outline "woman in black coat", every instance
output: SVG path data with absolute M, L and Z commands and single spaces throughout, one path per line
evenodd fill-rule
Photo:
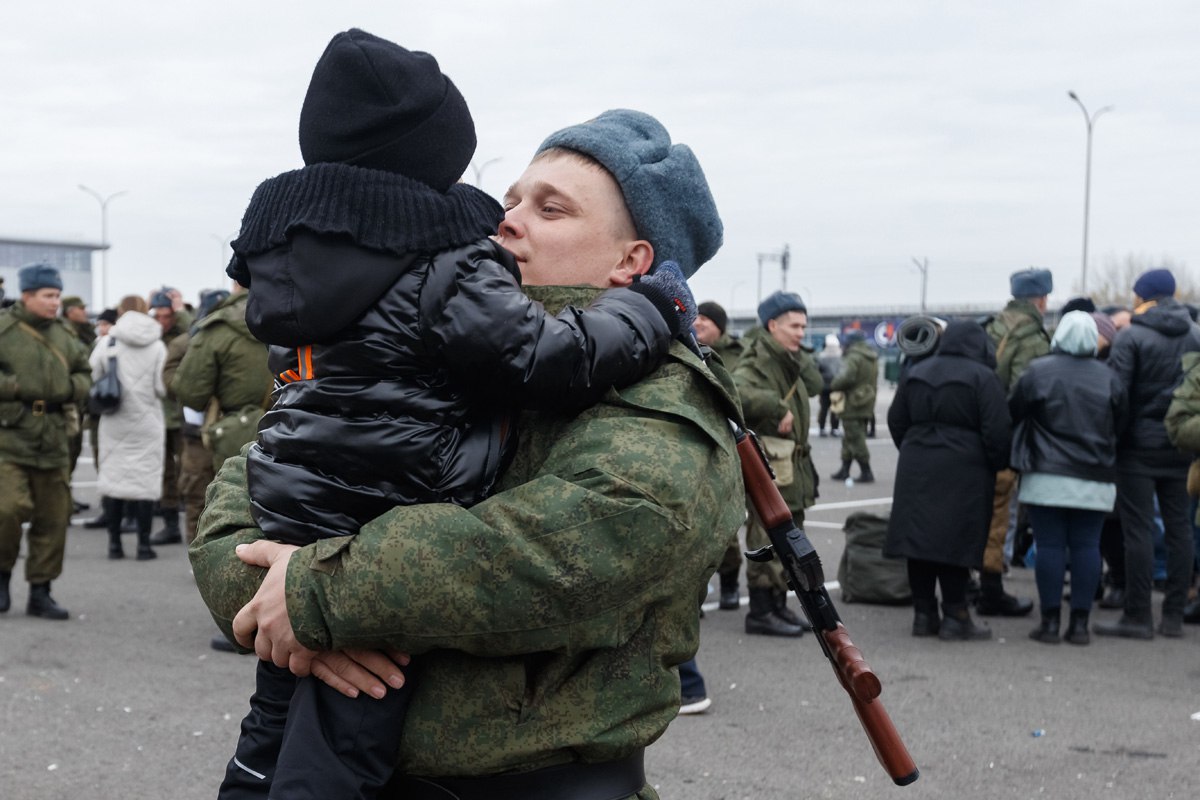
M 989 639 L 991 630 L 975 626 L 967 608 L 966 591 L 970 568 L 981 564 L 991 516 L 995 473 L 1007 465 L 1011 428 L 1004 390 L 996 374 L 993 345 L 981 325 L 971 321 L 955 321 L 945 327 L 936 354 L 906 369 L 887 417 L 891 434 L 900 451 L 885 554 L 906 558 L 915 607 L 913 636 L 938 635 L 942 640 Z M 935 587 L 941 586 L 943 619 L 939 619 Z

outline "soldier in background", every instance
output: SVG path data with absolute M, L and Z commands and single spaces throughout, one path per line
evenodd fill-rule
M 866 341 L 865 336 L 860 329 L 846 334 L 846 349 L 842 357 L 842 365 L 830 384 L 831 391 L 842 392 L 844 396 L 844 406 L 840 416 L 844 432 L 841 450 L 842 465 L 840 470 L 832 475 L 833 480 L 845 480 L 850 477 L 850 469 L 853 461 L 858 460 L 861 472 L 856 481 L 860 483 L 873 483 L 874 478 L 870 465 L 870 456 L 866 441 L 868 421 L 873 417 L 878 384 L 878 354 Z
M 804 509 L 815 503 L 817 477 L 811 461 L 808 437 L 810 421 L 810 397 L 818 395 L 824 384 L 814 358 L 803 344 L 808 322 L 806 306 L 798 294 L 779 291 L 766 298 L 758 307 L 759 326 L 745 336 L 750 341 L 733 375 L 748 427 L 757 433 L 770 459 L 781 494 L 798 525 L 803 526 Z M 781 563 L 776 558 L 768 563 L 748 562 L 746 571 L 751 605 L 744 626 L 748 634 L 797 637 L 808 627 L 786 604 L 788 591 Z M 757 517 L 751 513 L 746 536 L 748 549 L 757 549 L 770 543 Z
M 180 475 L 180 458 L 182 451 L 182 407 L 168 386 L 168 393 L 162 400 L 164 423 L 166 432 L 160 513 L 164 521 L 164 527 L 152 535 L 150 542 L 153 546 L 180 543 L 183 539 L 179 524 L 180 498 L 178 486 Z M 150 315 L 158 321 L 163 331 L 163 342 L 170 353 L 172 342 L 177 338 L 186 334 L 191 322 L 191 315 L 185 310 L 176 311 L 175 304 L 182 301 L 172 298 L 164 286 L 164 291 L 155 292 L 150 299 Z
M 72 331 L 89 354 L 97 338 L 96 330 L 89 320 L 85 302 L 78 296 L 62 297 L 61 313 L 68 329 Z M 83 429 L 87 427 L 89 418 L 84 407 L 82 405 L 69 412 L 77 415 L 78 424 L 74 425 L 69 444 L 70 460 L 70 475 L 74 473 L 82 449 Z M 73 499 L 73 512 L 77 513 L 89 508 L 89 505 Z
M 92 381 L 86 352 L 63 322 L 57 319 L 63 282 L 57 270 L 46 264 L 34 264 L 19 270 L 20 301 L 0 315 L 0 613 L 11 607 L 10 578 L 19 553 L 23 522 L 30 522 L 25 572 L 30 586 L 26 613 L 47 619 L 66 620 L 70 614 L 50 596 L 51 582 L 61 575 L 71 504 L 69 488 L 69 432 L 63 404 L 84 402 Z
M 1013 273 L 1010 277 L 1011 299 L 1005 308 L 986 322 L 985 329 L 996 348 L 997 373 L 1008 395 L 1031 360 L 1050 353 L 1050 338 L 1043 321 L 1048 295 L 1054 288 L 1050 270 L 1031 268 Z M 997 472 L 991 524 L 980 576 L 980 596 L 976 607 L 980 615 L 1025 616 L 1033 610 L 1033 600 L 1008 595 L 1003 588 L 1004 549 L 1011 523 L 1015 530 L 1015 512 L 1017 473 L 1007 468 Z

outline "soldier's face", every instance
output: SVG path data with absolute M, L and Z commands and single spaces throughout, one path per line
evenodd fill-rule
M 52 319 L 58 315 L 61 303 L 61 290 L 52 288 L 44 288 L 33 291 L 22 292 L 22 301 L 29 312 L 35 316 L 45 319 Z
M 83 323 L 87 322 L 87 312 L 85 307 L 81 306 L 73 306 L 64 312 L 67 319 L 76 323 Z
M 150 315 L 158 321 L 164 333 L 170 330 L 175 320 L 175 314 L 172 309 L 163 307 L 150 308 Z
M 533 161 L 504 197 L 505 217 L 494 239 L 516 258 L 524 283 L 531 285 L 585 285 L 604 287 L 628 285 L 633 275 L 646 270 L 653 253 L 647 241 L 637 240 L 633 225 L 616 182 L 606 171 L 569 156 L 552 154 Z M 650 255 L 645 264 L 631 264 L 631 257 Z
M 707 346 L 711 346 L 719 339 L 721 334 L 720 330 L 714 322 L 709 318 L 703 315 L 698 315 L 694 328 L 697 340 L 702 344 Z
M 768 330 L 771 336 L 786 350 L 790 352 L 797 352 L 804 338 L 807 327 L 807 316 L 805 312 L 790 311 L 768 322 Z

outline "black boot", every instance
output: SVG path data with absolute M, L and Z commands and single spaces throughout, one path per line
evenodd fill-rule
M 11 572 L 0 572 L 0 613 L 8 611 L 11 606 L 11 597 L 9 588 L 11 575 Z
M 1184 606 L 1183 613 L 1183 623 L 1196 624 L 1200 623 L 1200 598 L 1192 600 Z
M 968 607 L 965 603 L 942 603 L 943 618 L 939 626 L 938 637 L 944 641 L 967 640 L 983 640 L 991 638 L 992 634 L 990 628 L 977 626 L 970 615 Z
M 1125 613 L 1114 623 L 1098 623 L 1094 629 L 1095 634 L 1106 636 L 1113 636 L 1145 640 L 1152 640 L 1154 636 L 1153 620 L 1148 610 L 1144 616 L 1131 616 Z
M 1030 632 L 1029 637 L 1036 641 L 1049 644 L 1060 644 L 1061 607 L 1056 607 L 1047 609 L 1042 609 L 1040 624 Z
M 720 582 L 720 589 L 719 608 L 722 610 L 736 610 L 740 607 L 740 603 L 738 583 L 738 574 L 737 572 L 719 574 Z
M 1115 586 L 1110 587 L 1105 595 L 1098 603 L 1099 607 L 1106 609 L 1123 609 L 1125 601 L 1125 587 Z
M 792 637 L 800 637 L 805 631 L 799 626 L 790 624 L 776 615 L 772 595 L 772 590 L 768 588 L 752 588 L 748 591 L 750 603 L 750 610 L 745 620 L 745 630 L 747 634 Z
M 940 627 L 940 618 L 937 600 L 933 599 L 914 599 L 914 617 L 912 631 L 912 635 L 916 637 L 926 637 L 938 635 Z
M 153 519 L 153 504 L 149 501 L 137 501 L 136 515 L 138 523 L 137 537 L 138 541 L 136 560 L 148 560 L 156 558 L 157 554 L 150 546 L 153 540 L 150 531 Z M 177 522 L 178 511 L 175 512 Z
M 83 524 L 84 529 L 107 529 L 109 524 L 108 519 L 108 502 L 109 498 L 101 497 L 101 513 L 97 516 L 87 520 Z
M 163 545 L 181 543 L 182 537 L 179 525 L 179 509 L 168 509 L 164 508 L 161 513 L 164 523 L 164 527 L 155 533 L 149 540 L 150 544 Z
M 109 537 L 108 558 L 115 560 L 124 558 L 124 554 L 121 539 L 121 516 L 123 501 L 105 496 L 102 500 L 103 511 L 102 515 L 108 519 L 108 533 Z
M 777 617 L 790 624 L 798 626 L 805 631 L 812 631 L 813 629 L 809 622 L 791 610 L 787 605 L 787 592 L 773 589 L 771 591 L 774 612 Z
M 1008 595 L 1004 591 L 1001 575 L 998 573 L 980 572 L 981 595 L 977 603 L 977 612 L 982 616 L 1025 616 L 1033 610 L 1033 601 Z
M 852 464 L 852 460 L 843 460 L 842 465 L 840 470 L 832 474 L 831 477 L 834 480 L 845 480 L 850 477 L 850 469 Z
M 1063 638 L 1070 643 L 1078 645 L 1086 645 L 1090 643 L 1090 636 L 1088 627 L 1090 612 L 1086 610 L 1071 609 L 1067 630 Z
M 69 616 L 68 611 L 57 604 L 50 594 L 50 582 L 31 584 L 27 606 L 27 615 L 54 620 L 66 620 Z
M 858 461 L 861 471 L 859 477 L 854 480 L 858 483 L 873 483 L 875 479 L 870 466 L 869 462 L 861 460 Z

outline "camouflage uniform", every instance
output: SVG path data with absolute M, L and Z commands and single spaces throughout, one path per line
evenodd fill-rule
M 178 485 L 180 477 L 180 458 L 182 451 L 182 407 L 167 383 L 168 393 L 162 400 L 163 413 L 166 432 L 162 492 L 160 503 L 169 528 L 173 522 L 169 515 L 174 512 L 176 527 L 180 498 Z M 180 336 L 186 336 L 193 317 L 183 309 L 175 313 L 175 320 L 171 327 L 163 333 L 162 340 L 169 350 L 173 341 Z
M 748 427 L 760 435 L 792 439 L 796 443 L 792 456 L 793 482 L 778 488 L 799 526 L 803 524 L 804 509 L 814 504 L 816 493 L 816 477 L 811 460 L 808 438 L 811 412 L 809 398 L 820 393 L 823 381 L 812 354 L 803 349 L 794 354 L 787 351 L 763 328 L 756 328 L 743 339 L 750 339 L 733 375 Z M 777 591 L 787 591 L 781 564 L 776 560 L 767 563 L 747 562 L 747 583 L 750 588 L 770 588 Z M 747 549 L 756 549 L 769 543 L 765 532 L 752 516 L 747 532 Z M 778 433 L 778 425 L 790 410 L 793 416 L 793 431 L 787 435 Z
M 92 430 L 93 454 L 95 456 L 94 446 L 96 426 L 85 412 L 83 405 L 79 405 L 75 411 L 78 421 L 74 431 L 69 438 L 69 474 L 73 475 L 78 459 L 81 454 L 84 427 Z M 83 346 L 85 351 L 89 354 L 97 339 L 97 334 L 94 326 L 88 322 L 77 323 L 64 317 L 63 322 Z
M 878 356 L 875 350 L 863 340 L 849 344 L 843 355 L 841 368 L 830 384 L 831 391 L 841 391 L 845 396 L 845 407 L 839 415 L 844 431 L 841 454 L 843 464 L 857 460 L 865 472 L 869 472 L 870 457 L 866 442 L 867 422 L 874 414 L 878 377 Z
M 247 424 L 240 427 L 248 435 L 235 441 L 220 441 L 216 453 L 203 444 L 199 427 L 191 438 L 185 435 L 180 490 L 185 500 L 188 543 L 195 539 L 197 522 L 204 503 L 205 491 L 225 457 L 253 439 L 253 431 L 273 388 L 273 380 L 267 365 L 267 346 L 253 337 L 244 321 L 248 293 L 242 291 L 225 299 L 199 322 L 174 373 L 165 376 L 172 391 L 185 407 L 205 411 L 215 399 L 219 412 L 217 425 L 209 426 L 221 430 L 220 419 L 238 415 L 247 415 Z
M 0 315 L 0 573 L 11 573 L 19 554 L 22 521 L 30 521 L 25 576 L 32 585 L 50 582 L 61 574 L 67 526 L 72 508 L 69 486 L 69 438 L 62 404 L 84 402 L 91 383 L 87 352 L 61 320 L 40 318 L 28 312 L 21 301 Z M 23 326 L 32 328 L 46 341 L 41 341 Z
M 728 543 L 718 568 L 723 595 L 728 595 L 732 599 L 722 601 L 721 607 L 727 609 L 735 609 L 738 580 L 742 563 L 742 548 L 738 539 L 738 534 L 735 529 Z M 719 357 L 724 368 L 728 373 L 732 374 L 745 349 L 742 340 L 723 333 L 717 341 L 711 345 L 711 350 Z
M 447 504 L 395 508 L 353 536 L 320 540 L 292 556 L 287 579 L 288 609 L 298 639 L 309 648 L 390 647 L 421 655 L 421 684 L 407 713 L 398 770 L 420 776 L 470 776 L 539 768 L 573 761 L 602 762 L 622 758 L 657 739 L 677 713 L 681 696 L 676 666 L 696 653 L 699 621 L 695 608 L 730 533 L 740 524 L 743 486 L 727 419 L 738 414 L 731 384 L 720 366 L 711 370 L 677 342 L 664 364 L 641 383 L 616 391 L 575 417 L 523 413 L 518 451 L 496 495 L 469 509 Z M 227 460 L 212 486 L 191 556 L 199 588 L 219 625 L 228 633 L 232 617 L 253 595 L 263 572 L 238 562 L 233 546 L 259 537 L 250 515 L 243 456 Z M 599 291 L 576 287 L 527 287 L 553 313 L 569 302 L 585 306 Z M 637 797 L 658 797 L 649 785 Z

